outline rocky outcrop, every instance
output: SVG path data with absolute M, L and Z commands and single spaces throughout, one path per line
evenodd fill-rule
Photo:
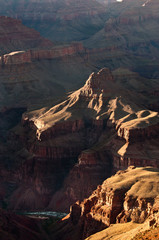
M 71 207 L 69 220 L 63 220 L 68 222 L 70 222 L 66 224 L 72 224 L 74 229 L 80 229 L 81 233 L 80 237 L 77 239 L 84 239 L 90 235 L 107 227 L 114 223 L 120 223 L 132 221 L 138 223 L 143 223 L 152 213 L 153 209 L 157 209 L 154 211 L 159 211 L 159 209 L 155 207 L 158 197 L 158 186 L 159 170 L 152 168 L 148 167 L 144 168 L 137 168 L 131 167 L 124 171 L 120 171 L 110 178 L 107 179 L 102 185 L 97 188 L 89 198 L 80 203 L 78 202 Z M 75 239 L 72 231 L 70 239 Z
M 16 107 L 24 107 L 41 102 L 45 101 L 47 102 L 61 96 L 65 93 L 65 89 L 68 91 L 72 90 L 80 81 L 81 83 L 82 75 L 87 76 L 90 71 L 91 66 L 86 66 L 84 60 L 82 57 L 85 53 L 85 49 L 81 43 L 76 42 L 69 44 L 62 45 L 61 43 L 55 46 L 51 41 L 44 38 L 36 31 L 23 25 L 20 20 L 14 19 L 7 17 L 0 17 L 0 29 L 1 35 L 0 42 L 1 46 L 0 57 L 0 84 L 1 88 L 0 99 L 0 108 L 7 107 L 7 108 Z M 66 81 L 66 75 L 70 78 Z M 73 81 L 76 76 L 76 83 Z
M 48 50 L 47 49 L 43 50 L 34 50 L 22 51 L 12 52 L 8 54 L 2 55 L 0 59 L 0 63 L 2 67 L 6 66 L 7 65 L 21 64 L 30 63 L 34 61 L 38 61 L 47 59 L 48 60 L 59 58 L 67 56 L 76 55 L 85 51 L 81 43 L 75 43 L 69 46 L 60 46 L 52 48 Z

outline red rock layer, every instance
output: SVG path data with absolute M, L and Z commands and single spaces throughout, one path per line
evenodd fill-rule
M 33 61 L 36 61 L 48 59 L 53 59 L 62 57 L 67 56 L 76 55 L 79 53 L 85 52 L 84 51 L 84 49 L 81 43 L 75 43 L 69 46 L 60 46 L 52 48 L 48 50 L 47 49 L 43 50 L 36 50 L 20 51 L 14 52 L 7 54 L 1 56 L 0 63 L 3 66 L 8 65 L 30 63 Z
M 131 221 L 138 223 L 142 223 L 150 216 L 159 211 L 158 204 L 158 180 L 159 174 L 158 169 L 148 168 L 136 168 L 132 167 L 127 170 L 118 172 L 113 176 L 105 181 L 102 185 L 97 187 L 97 188 L 90 197 L 82 202 L 76 202 L 70 209 L 70 213 L 67 219 L 63 221 L 63 226 L 61 223 L 61 233 L 56 234 L 55 232 L 55 240 L 58 234 L 63 235 L 60 234 L 67 229 L 70 231 L 69 239 L 77 239 L 75 232 L 78 232 L 78 239 L 84 239 L 90 235 L 103 229 L 110 226 L 110 224 L 119 223 L 123 223 Z M 154 192 L 149 189 L 149 185 L 153 186 Z M 68 235 L 67 234 L 60 239 L 67 239 Z M 153 221 L 155 222 L 158 220 L 156 215 L 156 220 Z

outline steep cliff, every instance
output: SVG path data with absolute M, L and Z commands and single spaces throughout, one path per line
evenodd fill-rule
M 50 45 L 50 49 L 46 49 L 42 50 L 42 49 L 37 50 L 19 51 L 9 53 L 1 56 L 0 61 L 1 66 L 3 67 L 7 65 L 11 65 L 20 64 L 30 63 L 34 61 L 51 60 L 51 59 L 62 58 L 62 57 L 76 55 L 80 53 L 84 53 L 85 51 L 83 46 L 79 43 L 72 43 L 71 45 L 61 46 L 52 47 L 52 49 Z
M 157 29 L 158 29 L 158 16 L 159 4 L 157 0 L 145 1 L 136 0 L 132 2 L 131 0 L 121 1 L 99 1 L 101 2 L 109 2 L 109 4 L 104 5 L 96 1 L 86 0 L 88 1 L 75 1 L 69 0 L 57 1 L 51 0 L 53 1 L 14 1 L 9 2 L 1 1 L 0 10 L 0 14 L 16 18 L 21 19 L 24 24 L 37 30 L 45 37 L 51 39 L 55 42 L 63 43 L 75 41 L 82 41 L 87 53 L 85 56 L 85 60 L 87 59 L 88 63 L 99 69 L 106 66 L 112 69 L 120 67 L 128 67 L 138 72 L 147 77 L 159 76 L 158 65 L 159 61 L 158 54 L 159 37 Z
M 137 228 L 141 228 L 139 224 L 130 224 L 130 226 L 124 229 L 124 224 L 123 227 L 124 232 L 118 223 L 126 223 L 131 221 L 134 223 L 143 223 L 147 219 L 149 219 L 149 223 L 151 227 L 151 219 L 154 213 L 154 210 L 156 215 L 159 210 L 156 206 L 158 199 L 158 184 L 159 173 L 158 169 L 148 167 L 140 168 L 131 167 L 126 170 L 117 172 L 115 175 L 103 182 L 103 184 L 96 189 L 91 196 L 80 203 L 76 202 L 70 209 L 70 213 L 66 219 L 63 219 L 63 221 L 59 227 L 59 231 L 54 232 L 53 236 L 58 240 L 58 233 L 62 240 L 63 239 L 83 239 L 96 232 L 100 231 L 105 228 L 110 226 L 111 223 L 116 225 L 105 230 L 105 234 L 101 232 L 101 238 L 100 237 L 100 232 L 95 239 L 107 239 L 111 236 L 115 239 L 120 239 L 115 237 L 123 237 L 119 235 L 125 232 L 125 237 L 130 239 L 126 232 L 130 231 L 131 238 L 138 233 L 133 229 Z M 70 231 L 67 235 L 66 228 Z M 77 238 L 76 231 L 79 234 Z M 144 229 L 144 225 L 141 225 Z M 117 234 L 117 228 L 119 231 Z M 114 230 L 114 236 L 113 233 L 113 228 Z M 131 234 L 131 229 L 133 230 Z M 148 228 L 148 221 L 147 226 Z M 125 239 L 127 238 L 120 238 Z

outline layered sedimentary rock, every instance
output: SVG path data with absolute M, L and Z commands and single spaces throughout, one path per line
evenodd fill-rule
M 114 227 L 118 228 L 117 223 L 126 223 L 131 221 L 134 223 L 142 223 L 149 218 L 149 225 L 152 217 L 156 215 L 159 210 L 156 206 L 158 201 L 158 183 L 159 173 L 158 169 L 148 167 L 142 168 L 137 168 L 131 167 L 126 170 L 117 172 L 115 175 L 103 182 L 103 184 L 97 188 L 89 198 L 80 203 L 78 202 L 73 205 L 70 210 L 70 214 L 66 220 L 65 218 L 61 224 L 61 232 L 55 233 L 55 240 L 59 234 L 64 233 L 66 229 L 70 229 L 70 239 L 77 239 L 75 232 L 82 233 L 78 237 L 78 239 L 84 239 L 93 233 L 100 231 L 100 230 L 110 226 L 110 224 L 117 224 Z M 106 236 L 110 236 L 109 233 L 109 227 L 107 233 L 102 239 L 107 239 Z M 139 227 L 139 225 L 133 226 L 126 230 L 128 231 L 131 229 Z M 67 239 L 68 234 L 66 234 L 62 239 Z M 119 226 L 119 234 L 122 233 Z M 115 236 L 118 234 L 114 231 Z M 134 231 L 134 235 L 138 232 Z M 133 236 L 130 231 L 131 238 Z M 157 220 L 157 214 L 156 217 Z M 111 234 L 111 228 L 110 231 Z
M 77 200 L 81 200 L 90 194 L 93 190 L 99 184 L 113 172 L 120 169 L 125 169 L 132 164 L 136 166 L 148 166 L 159 167 L 158 150 L 158 132 L 159 118 L 158 113 L 146 108 L 147 100 L 145 92 L 149 91 L 149 83 L 154 90 L 158 83 L 154 80 L 150 82 L 127 70 L 117 70 L 112 73 L 109 69 L 105 68 L 96 73 L 92 73 L 84 86 L 80 89 L 72 93 L 62 102 L 50 108 L 46 108 L 36 111 L 24 113 L 22 122 L 23 126 L 13 132 L 13 138 L 21 139 L 29 154 L 29 158 L 23 163 L 19 172 L 19 177 L 21 185 L 12 196 L 10 203 L 10 208 L 29 208 L 29 201 L 31 208 L 41 208 L 43 205 L 49 209 L 61 211 L 68 211 L 68 206 Z M 25 197 L 28 191 L 32 192 L 32 200 Z M 141 83 L 144 95 L 138 87 Z M 128 73 L 131 80 L 126 82 Z M 18 203 L 14 201 L 20 195 Z M 135 100 L 132 102 L 133 97 L 135 92 Z M 28 140 L 27 134 L 32 137 Z M 80 188 L 82 182 L 84 187 Z M 133 87 L 133 91 L 128 90 Z
M 29 63 L 33 63 L 31 62 L 36 61 L 49 60 L 59 58 L 67 56 L 76 55 L 80 53 L 84 53 L 84 47 L 79 43 L 75 43 L 71 45 L 53 47 L 48 50 L 48 49 L 43 50 L 41 49 L 37 50 L 19 51 L 9 53 L 1 56 L 0 61 L 0 63 L 3 67 L 7 65 L 22 64 Z
M 154 0 L 148 1 L 140 1 L 136 0 L 132 2 L 132 1 L 127 0 L 108 5 L 106 12 L 107 16 L 110 16 L 106 20 L 105 27 L 92 36 L 88 39 L 84 41 L 85 48 L 88 48 L 89 57 L 89 61 L 96 62 L 96 66 L 102 66 L 105 64 L 112 69 L 117 67 L 130 66 L 134 70 L 140 73 L 145 76 L 152 76 L 155 71 L 158 77 L 158 68 L 156 64 L 159 61 L 158 56 L 158 52 L 159 36 L 157 31 L 158 27 L 158 13 L 159 5 L 158 1 Z
M 56 0 L 46 1 L 34 1 L 30 0 L 26 2 L 27 1 L 15 1 L 15 0 L 9 3 L 2 1 L 0 7 L 1 8 L 0 15 L 5 15 L 21 19 L 25 24 L 38 30 L 43 36 L 48 37 L 57 41 L 57 40 L 61 42 L 64 41 L 80 40 L 81 39 L 86 38 L 96 31 L 96 29 L 100 29 L 103 22 L 102 16 L 105 10 L 101 4 L 95 0 L 91 1 L 89 0 L 85 1 L 69 0 L 61 0 L 60 2 Z M 87 23 L 89 26 L 89 32 L 87 29 Z
M 10 3 L 3 2 L 1 8 L 1 14 L 10 16 L 22 19 L 23 23 L 38 30 L 43 36 L 48 37 L 54 41 L 62 42 L 82 41 L 87 51 L 86 50 L 85 60 L 90 64 L 97 67 L 97 69 L 107 66 L 112 69 L 120 67 L 128 67 L 140 73 L 145 76 L 159 76 L 158 67 L 159 60 L 158 47 L 159 43 L 158 26 L 158 14 L 159 6 L 158 1 L 154 0 L 148 1 L 140 1 L 136 0 L 132 2 L 128 0 L 124 1 L 108 1 L 112 3 L 105 6 L 95 1 L 60 1 L 60 3 L 57 1 L 30 1 L 27 2 L 23 1 L 19 2 L 13 1 Z
M 0 67 L 1 68 L 0 75 L 0 84 L 1 88 L 0 97 L 0 109 L 6 108 L 25 107 L 31 106 L 37 104 L 41 104 L 41 102 L 47 102 L 63 95 L 64 95 L 65 91 L 70 91 L 77 87 L 84 78 L 92 71 L 90 66 L 86 65 L 83 56 L 85 54 L 85 50 L 82 44 L 77 42 L 63 45 L 55 45 L 50 41 L 44 38 L 36 31 L 23 25 L 20 20 L 9 18 L 11 17 L 0 17 L 0 29 L 1 35 L 0 42 L 1 46 Z M 76 82 L 73 80 L 76 76 Z

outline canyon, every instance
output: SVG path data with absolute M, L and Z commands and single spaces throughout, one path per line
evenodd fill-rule
M 31 1 L 33 0 L 25 1 L 18 1 L 14 0 L 10 2 L 1 1 L 0 6 L 0 15 L 4 15 L 20 19 L 22 20 L 24 24 L 39 31 L 42 35 L 54 41 L 78 41 L 84 38 L 87 38 L 103 25 L 103 21 L 105 9 L 104 9 L 102 4 L 94 0 L 93 1 L 89 0 L 86 1 L 82 0 L 79 1 L 75 0 L 61 0 L 60 2 L 56 0 L 43 1 Z M 89 31 L 87 30 L 89 25 Z
M 159 224 L 158 207 L 159 131 L 159 49 L 158 18 L 159 4 L 157 0 L 145 1 L 141 0 L 106 1 L 102 0 L 94 1 L 58 0 L 40 1 L 36 0 L 8 1 L 2 0 L 0 5 L 0 70 L 0 207 L 6 210 L 0 210 L 1 225 L 0 232 L 3 240 L 14 239 L 59 239 L 63 240 L 106 239 L 139 239 L 149 233 L 156 234 Z M 11 211 L 40 211 L 40 210 L 64 212 L 69 214 L 64 218 L 56 223 L 45 222 L 41 219 L 34 219 L 16 215 Z M 136 234 L 141 230 L 141 235 Z
M 111 238 L 115 240 L 119 239 L 123 240 L 130 239 L 136 240 L 143 239 L 158 239 L 159 215 L 159 206 L 158 189 L 159 169 L 151 167 L 137 167 L 131 166 L 127 169 L 118 171 L 117 173 L 106 180 L 86 199 L 82 201 L 78 201 L 71 206 L 69 214 L 61 220 L 53 219 L 46 219 L 34 217 L 27 217 L 23 215 L 17 215 L 11 212 L 7 212 L 1 209 L 0 212 L 0 217 L 1 221 L 0 232 L 1 239 L 28 239 L 28 237 L 33 240 L 40 239 L 54 240 L 59 239 L 63 240 L 67 239 L 72 240 L 81 239 L 102 240 L 107 240 Z
M 158 66 L 159 62 L 158 45 L 158 2 L 154 0 L 144 5 L 143 1 L 128 1 L 110 3 L 104 7 L 95 1 L 86 4 L 82 1 L 75 3 L 63 1 L 58 5 L 56 1 L 47 1 L 45 7 L 43 1 L 39 2 L 33 1 L 25 1 L 17 2 L 13 1 L 9 3 L 3 1 L 3 6 L 1 6 L 2 15 L 7 15 L 15 18 L 6 17 L 1 17 L 0 21 L 1 27 L 1 70 L 0 81 L 1 89 L 0 97 L 1 99 L 0 104 L 1 108 L 22 107 L 26 107 L 30 109 L 39 108 L 36 106 L 46 106 L 58 101 L 65 94 L 81 87 L 91 72 L 96 71 L 106 66 L 112 70 L 119 68 L 128 68 L 134 72 L 138 72 L 141 76 L 156 79 L 159 77 Z M 62 11 L 60 16 L 64 16 L 70 6 L 73 8 L 68 11 L 74 12 L 74 7 L 81 5 L 78 9 L 78 21 L 77 18 L 57 20 L 53 23 L 50 21 L 51 27 L 43 20 L 37 20 L 43 16 L 37 12 L 47 9 L 46 13 L 46 18 L 51 18 L 49 11 L 54 8 L 55 4 L 59 11 Z M 69 32 L 70 24 L 74 29 L 73 36 L 80 25 L 80 33 L 88 29 L 95 29 L 87 36 L 86 32 L 82 38 L 78 37 L 74 40 Z M 44 24 L 44 30 L 55 27 L 51 34 L 59 39 L 50 38 L 51 40 L 46 39 L 47 34 L 43 33 L 41 34 L 25 26 L 33 27 L 39 31 L 43 28 L 40 24 Z M 24 22 L 26 17 L 33 24 L 33 17 L 37 23 L 32 26 Z M 88 19 L 94 19 L 91 26 L 85 19 L 86 14 Z M 64 37 L 69 36 L 71 40 L 65 40 Z M 150 106 L 157 109 L 158 104 Z M 98 11 L 94 14 L 94 8 Z M 54 15 L 58 16 L 57 11 Z M 9 6 L 10 10 L 6 12 Z M 100 19 L 96 19 L 97 15 Z M 80 21 L 84 21 L 83 25 Z M 83 11 L 85 12 L 83 17 Z M 77 25 L 73 26 L 71 24 Z
M 10 145 L 7 151 L 12 153 L 15 162 L 12 165 L 12 170 L 8 172 L 7 167 L 2 161 L 2 168 L 1 172 L 2 180 L 2 190 L 7 183 L 9 190 L 8 194 L 2 191 L 1 204 L 5 202 L 8 208 L 16 210 L 35 210 L 45 209 L 63 212 L 69 212 L 69 206 L 78 200 L 82 200 L 90 195 L 94 189 L 113 173 L 121 169 L 125 169 L 131 165 L 138 167 L 145 166 L 150 166 L 159 168 L 158 153 L 158 144 L 159 116 L 157 111 L 147 109 L 149 106 L 147 99 L 152 89 L 157 89 L 158 83 L 155 78 L 150 81 L 142 78 L 137 74 L 125 69 L 118 69 L 112 72 L 107 68 L 103 68 L 99 72 L 91 74 L 83 87 L 67 96 L 65 100 L 50 108 L 44 108 L 24 113 L 20 124 L 11 129 L 6 145 Z M 152 103 L 158 101 L 158 96 L 152 94 Z M 140 81 L 142 85 L 143 94 L 139 87 Z
M 87 77 L 94 69 L 98 70 L 106 66 L 113 70 L 120 67 L 126 67 L 147 77 L 158 77 L 158 62 L 159 64 L 158 53 L 158 14 L 159 6 L 156 0 L 147 1 L 137 0 L 133 1 L 127 0 L 120 2 L 109 1 L 109 4 L 105 4 L 94 1 L 66 1 L 64 0 L 59 3 L 56 1 L 33 1 L 13 1 L 9 3 L 5 2 L 1 3 L 1 10 L 0 14 L 19 19 L 27 26 L 35 29 L 40 32 L 42 36 L 51 40 L 58 45 L 70 43 L 74 41 L 82 42 L 83 46 L 86 50 L 84 58 L 86 62 L 85 63 L 91 66 L 91 70 L 87 72 Z M 81 78 L 84 84 L 84 79 L 82 75 Z M 8 11 L 5 10 L 9 7 Z

